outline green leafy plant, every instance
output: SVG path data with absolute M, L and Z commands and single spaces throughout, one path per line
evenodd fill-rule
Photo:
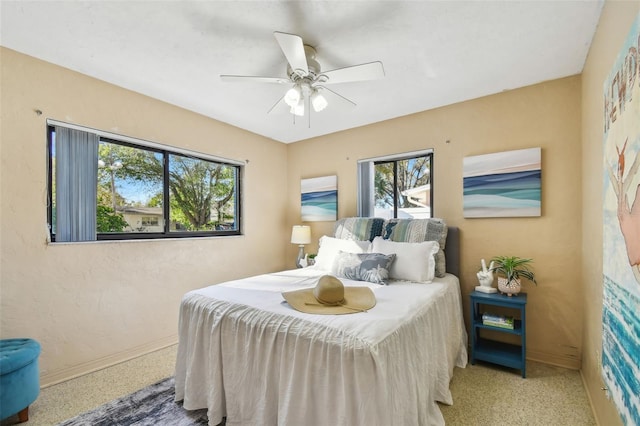
M 490 260 L 493 262 L 493 267 L 489 270 L 503 276 L 507 279 L 507 282 L 517 279 L 524 278 L 532 282 L 537 285 L 535 277 L 535 273 L 531 270 L 529 265 L 534 261 L 528 258 L 522 258 L 514 256 L 497 256 Z
M 96 213 L 97 213 L 96 219 L 97 231 L 101 233 L 116 232 L 124 232 L 126 227 L 129 225 L 122 214 L 116 212 L 109 207 L 98 204 Z

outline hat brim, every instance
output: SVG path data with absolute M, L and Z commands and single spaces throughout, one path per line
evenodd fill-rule
M 282 295 L 289 305 L 293 308 L 301 312 L 315 314 L 331 315 L 350 314 L 367 311 L 376 305 L 376 299 L 372 290 L 366 287 L 350 287 L 344 286 L 344 304 L 338 306 L 320 305 L 313 294 L 313 288 L 283 292 Z

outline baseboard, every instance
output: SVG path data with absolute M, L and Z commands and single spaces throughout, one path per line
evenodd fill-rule
M 597 426 L 600 426 L 601 423 L 599 422 L 597 414 L 594 408 L 594 403 L 587 383 L 582 370 L 580 370 L 580 375 L 589 403 L 591 410 Z
M 40 380 L 41 388 L 45 388 L 81 376 L 148 354 L 168 347 L 177 344 L 178 340 L 178 335 L 173 335 L 114 354 L 91 361 L 63 369 L 41 375 Z
M 545 352 L 535 351 L 528 349 L 526 359 L 533 361 L 574 370 L 581 370 L 581 360 L 575 356 L 564 354 L 558 354 Z

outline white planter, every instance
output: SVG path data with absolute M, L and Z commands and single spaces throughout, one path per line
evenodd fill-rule
M 498 277 L 498 289 L 502 294 L 506 294 L 510 296 L 519 294 L 521 290 L 521 281 L 518 279 L 511 280 L 511 282 L 507 282 L 507 279 L 502 277 Z

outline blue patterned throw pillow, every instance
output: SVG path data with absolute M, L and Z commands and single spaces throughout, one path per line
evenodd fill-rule
M 357 240 L 365 240 L 372 241 L 377 236 L 382 235 L 382 228 L 385 220 L 381 218 L 350 217 L 339 219 L 334 226 L 334 237 L 342 239 Z
M 360 281 L 366 281 L 379 284 L 385 284 L 389 277 L 389 270 L 391 265 L 395 258 L 396 254 L 366 253 L 354 253 L 340 252 L 333 263 L 332 273 L 337 276 Z
M 446 272 L 446 260 L 444 251 L 445 247 L 448 230 L 446 223 L 443 219 L 438 218 L 422 219 L 396 219 L 387 219 L 383 226 L 382 237 L 391 241 L 400 242 L 410 242 L 437 241 L 439 245 L 439 250 L 435 257 L 436 261 L 435 272 L 435 276 L 440 277 L 444 277 Z

